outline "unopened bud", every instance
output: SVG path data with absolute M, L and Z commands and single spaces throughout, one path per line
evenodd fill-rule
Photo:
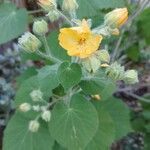
M 26 32 L 20 39 L 19 37 L 18 43 L 20 48 L 30 53 L 32 53 L 38 50 L 41 46 L 42 45 L 39 39 L 31 33 L 30 32 Z
M 33 25 L 33 32 L 36 34 L 41 36 L 46 34 L 48 31 L 48 25 L 46 21 L 44 20 L 40 20 L 42 21 L 35 21 Z
M 48 12 L 58 7 L 57 6 L 56 0 L 38 0 L 38 4 L 47 12 Z
M 51 118 L 51 112 L 47 110 L 43 112 L 41 116 L 44 121 L 49 122 Z
M 82 64 L 85 69 L 90 72 L 94 72 L 94 73 L 99 69 L 101 64 L 100 60 L 97 56 L 97 55 L 94 54 L 90 56 L 90 57 L 82 59 Z
M 24 103 L 19 106 L 19 110 L 22 112 L 27 112 L 31 110 L 31 105 L 28 103 Z
M 29 130 L 32 132 L 37 132 L 40 126 L 39 122 L 35 120 L 33 120 L 29 122 Z
M 60 15 L 56 10 L 51 10 L 53 11 L 50 11 L 47 15 L 49 18 L 51 22 L 53 22 L 59 19 Z
M 71 12 L 76 10 L 77 8 L 78 10 L 78 6 L 79 7 L 77 2 L 75 1 L 77 0 L 64 0 L 63 2 L 62 9 L 65 11 Z
M 134 84 L 138 82 L 139 81 L 138 78 L 138 74 L 136 70 L 127 70 L 125 73 L 124 77 L 124 81 L 128 84 Z
M 100 100 L 101 99 L 100 95 L 92 95 L 92 98 L 96 100 Z
M 123 80 L 124 78 L 125 71 L 123 66 L 122 66 L 116 62 L 112 64 L 108 67 L 107 66 L 106 72 L 107 76 L 116 81 L 119 80 Z
M 101 67 L 106 68 L 110 66 L 109 64 L 105 63 L 100 65 Z
M 119 28 L 121 26 L 127 21 L 128 17 L 128 12 L 127 8 L 118 8 L 114 10 L 105 15 L 105 25 L 107 25 L 111 27 L 112 28 Z
M 32 106 L 33 111 L 38 112 L 41 110 L 39 105 L 36 105 Z
M 37 90 L 33 90 L 30 94 L 32 100 L 36 102 L 37 101 L 41 101 L 43 98 L 43 94 L 39 89 Z
M 99 58 L 101 62 L 105 63 L 109 63 L 110 59 L 110 56 L 107 50 L 100 50 L 96 52 L 96 53 Z

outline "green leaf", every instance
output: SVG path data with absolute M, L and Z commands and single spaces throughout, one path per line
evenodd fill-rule
M 79 9 L 77 10 L 77 14 L 80 18 L 93 16 L 97 14 L 99 9 L 104 9 L 113 8 L 120 7 L 124 6 L 124 1 L 122 0 L 117 1 L 115 0 L 92 0 L 92 3 L 91 0 L 77 0 L 77 1 L 79 5 Z
M 80 66 L 79 65 L 74 63 L 70 64 L 69 62 L 63 62 L 60 66 L 58 70 L 58 77 L 60 81 L 60 82 L 62 85 L 66 90 L 79 83 L 82 75 L 82 71 Z
M 0 44 L 6 43 L 7 42 L 13 39 L 18 37 L 19 36 L 26 30 L 27 26 L 27 11 L 24 9 L 17 9 L 14 4 L 10 3 L 5 3 L 0 5 L 0 29 L 1 33 L 0 40 Z
M 29 69 L 25 70 L 25 72 L 22 72 L 24 73 L 20 75 L 17 79 L 17 85 L 21 85 L 22 82 L 33 76 L 37 74 L 37 72 L 35 68 L 34 67 L 30 67 L 32 68 L 27 68 Z
M 150 20 L 149 22 L 150 18 L 150 8 L 146 8 L 140 15 L 138 18 L 138 32 L 142 38 L 144 38 L 146 40 L 147 44 L 150 44 L 150 29 L 149 31 L 150 24 Z
M 70 103 L 69 107 L 64 104 L 63 102 L 56 104 L 52 112 L 52 117 L 49 125 L 49 129 L 51 134 L 54 139 L 56 139 L 58 143 L 70 150 L 83 150 L 87 144 L 88 144 L 95 134 L 97 130 L 98 126 L 98 116 L 96 111 L 92 104 L 82 97 L 83 96 L 78 95 L 74 95 Z
M 148 120 L 150 120 L 150 110 L 144 110 L 143 113 L 144 118 Z
M 87 146 L 86 150 L 106 150 L 110 149 L 110 147 L 113 142 L 115 138 L 115 126 L 113 121 L 109 113 L 107 112 L 102 108 L 98 107 L 97 109 L 99 118 L 99 127 L 96 134 L 93 139 Z M 97 105 L 97 103 L 95 103 L 95 108 Z
M 30 132 L 28 129 L 28 125 L 30 120 L 29 120 L 25 118 L 21 115 L 16 113 L 10 121 L 5 131 L 4 135 L 3 150 L 52 150 L 52 147 L 54 143 L 54 141 L 50 135 L 49 131 L 48 130 L 47 126 L 44 122 L 40 122 L 40 127 L 38 132 L 34 133 Z
M 132 131 L 130 124 L 130 119 L 129 110 L 127 106 L 119 99 L 117 99 L 113 97 L 109 98 L 109 100 L 102 102 L 99 103 L 99 107 L 103 106 L 109 113 L 113 120 L 115 124 L 116 134 L 116 139 L 123 138 L 121 137 L 126 136 L 126 134 Z
M 102 72 L 98 72 L 96 75 L 90 78 L 88 78 L 88 77 L 81 81 L 80 86 L 85 93 L 88 94 L 93 95 L 97 95 L 97 94 L 101 96 L 102 100 L 106 100 L 112 95 L 116 88 L 116 85 L 111 80 L 107 78 L 105 74 Z
M 21 86 L 17 92 L 15 100 L 16 106 L 20 105 L 22 103 L 27 102 L 32 103 L 31 96 L 30 98 L 30 93 L 34 90 L 40 89 L 43 92 L 44 96 L 44 100 L 49 100 L 49 98 L 52 94 L 52 90 L 56 88 L 59 84 L 56 73 L 57 66 L 55 65 L 53 66 L 46 66 L 40 70 L 39 71 L 38 75 L 32 77 L 26 80 Z
M 53 56 L 63 61 L 70 61 L 71 59 L 72 58 L 68 56 L 66 50 L 62 48 L 59 44 L 58 37 L 59 32 L 57 31 L 53 31 L 55 32 L 51 32 L 47 39 L 49 44 L 50 49 Z
M 114 0 L 92 0 L 92 3 L 91 0 L 77 0 L 77 1 L 79 5 L 79 9 L 78 7 L 77 14 L 78 18 L 83 19 L 81 18 L 88 17 L 89 17 L 97 15 L 100 12 L 97 10 L 103 9 L 114 8 L 121 7 L 125 6 L 124 0 L 118 0 L 120 1 Z M 57 1 L 59 2 L 62 7 L 62 0 Z
M 128 58 L 129 58 L 134 61 L 137 62 L 138 61 L 140 57 L 140 53 L 138 44 L 137 43 L 131 46 L 131 47 L 127 49 L 127 54 Z
M 150 148 L 150 134 L 146 134 L 146 136 L 144 138 L 144 150 L 149 150 Z
M 62 148 L 56 141 L 54 147 L 53 145 L 53 150 L 65 150 L 67 149 Z

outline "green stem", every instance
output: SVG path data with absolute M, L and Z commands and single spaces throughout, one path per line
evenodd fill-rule
M 43 12 L 43 9 L 38 9 L 40 10 L 36 10 L 28 11 L 28 13 L 29 15 L 37 13 L 39 13 Z
M 48 59 L 55 63 L 62 62 L 60 60 L 52 56 L 51 51 L 49 46 L 45 35 L 43 37 L 43 42 L 45 49 L 46 55 L 42 53 L 40 53 L 42 57 L 43 56 L 46 58 L 50 58 Z
M 72 26 L 73 26 L 73 22 L 65 15 L 60 11 L 56 9 L 56 10 L 60 15 L 61 16 Z
M 49 55 L 45 55 L 45 54 L 38 50 L 37 53 L 39 56 L 45 59 L 52 61 L 54 63 L 62 62 L 60 60 L 56 58 Z
M 150 103 L 150 100 L 148 99 L 146 99 L 133 93 L 126 93 L 129 95 L 141 101 L 148 103 Z
M 51 52 L 49 47 L 45 34 L 43 37 L 43 41 L 45 48 L 46 53 L 49 57 L 49 54 L 51 57 Z

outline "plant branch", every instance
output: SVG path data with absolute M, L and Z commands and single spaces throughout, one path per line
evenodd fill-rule
M 43 12 L 43 9 L 40 9 L 36 10 L 28 11 L 28 13 L 29 15 L 39 13 Z
M 117 42 L 115 49 L 112 55 L 112 59 L 111 60 L 112 62 L 116 59 L 118 51 L 120 47 L 123 37 L 123 36 L 125 32 L 128 28 L 125 28 L 129 26 L 127 25 L 130 24 L 130 27 L 133 21 L 143 10 L 150 2 L 149 0 L 146 0 L 142 3 L 144 4 L 139 7 L 141 8 L 137 8 L 137 9 L 133 15 L 129 18 L 127 22 L 124 26 L 123 31 L 122 29 L 121 35 Z
M 56 10 L 60 15 L 61 16 L 72 26 L 73 26 L 73 22 L 65 15 L 60 11 L 57 9 Z

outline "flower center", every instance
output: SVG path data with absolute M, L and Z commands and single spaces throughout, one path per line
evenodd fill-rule
M 85 44 L 86 40 L 85 38 L 80 38 L 78 42 L 81 46 L 82 45 Z

